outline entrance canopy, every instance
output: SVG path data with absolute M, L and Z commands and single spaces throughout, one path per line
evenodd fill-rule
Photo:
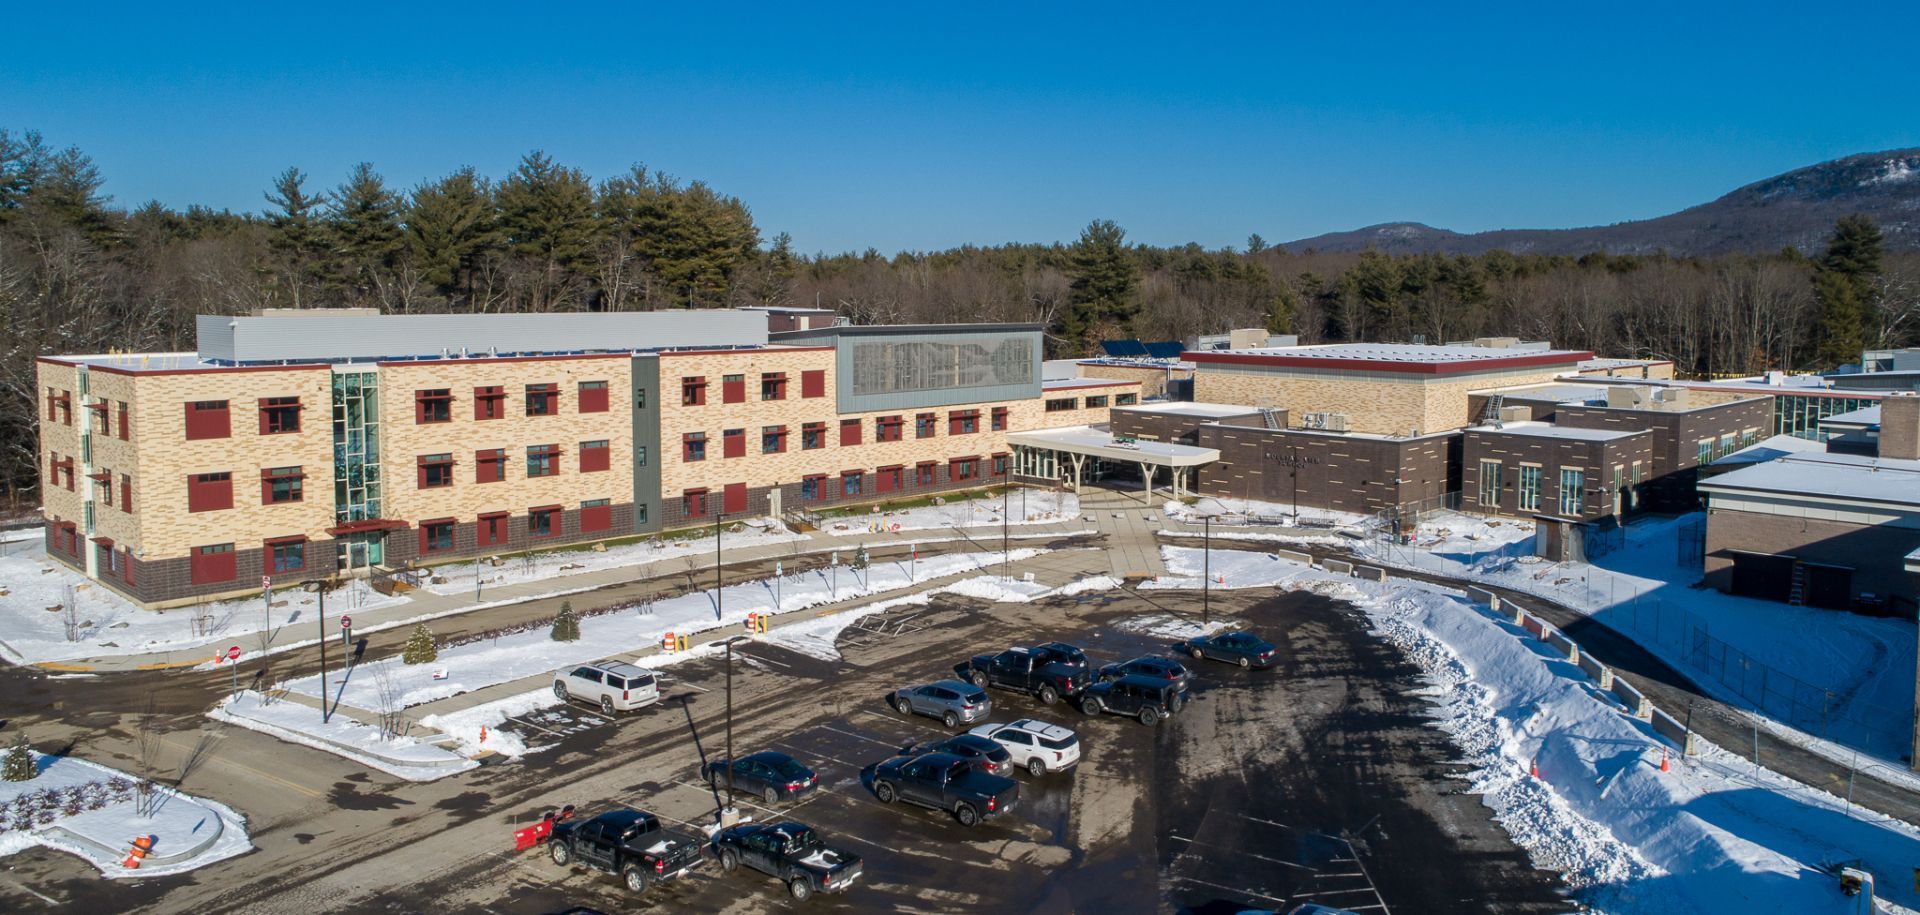
M 1047 452 L 1063 458 L 1061 479 L 1078 492 L 1085 463 L 1088 459 L 1116 463 L 1131 463 L 1139 466 L 1149 501 L 1153 490 L 1153 480 L 1158 468 L 1169 468 L 1174 498 L 1180 497 L 1191 469 L 1219 459 L 1218 449 L 1134 439 L 1128 436 L 1116 436 L 1107 430 L 1090 426 L 1076 426 L 1053 429 L 1008 433 L 1008 443 L 1021 449 Z

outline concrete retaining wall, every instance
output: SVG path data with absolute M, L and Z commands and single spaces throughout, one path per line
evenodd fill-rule
M 1612 671 L 1588 654 L 1582 653 L 1576 660 L 1577 665 L 1592 678 L 1602 690 L 1611 690 L 1614 682 Z
M 1650 724 L 1655 732 L 1680 747 L 1683 755 L 1693 755 L 1696 751 L 1693 740 L 1693 734 L 1686 729 L 1682 723 L 1666 713 L 1655 709 L 1651 709 Z
M 1582 656 L 1578 645 L 1558 630 L 1548 630 L 1544 635 L 1543 639 L 1550 646 L 1559 651 L 1569 659 L 1577 664 Z
M 1612 687 L 1613 694 L 1626 706 L 1628 713 L 1638 718 L 1646 718 L 1652 710 L 1652 706 L 1645 696 L 1625 680 L 1615 678 Z
M 1336 574 L 1345 575 L 1351 574 L 1353 567 L 1351 563 L 1345 561 L 1332 559 L 1321 559 L 1321 566 L 1325 571 Z
M 1362 565 L 1354 568 L 1352 574 L 1356 577 L 1377 582 L 1384 583 L 1387 578 L 1387 571 L 1383 568 Z
M 1527 632 L 1544 641 L 1546 637 L 1546 623 L 1539 618 L 1521 613 L 1519 623 Z
M 1497 611 L 1500 606 L 1500 598 L 1488 589 L 1472 586 L 1466 588 L 1469 599 L 1476 605 L 1484 606 Z
M 1277 558 L 1283 560 L 1311 566 L 1313 562 L 1313 557 L 1308 554 L 1304 553 L 1286 550 L 1276 550 L 1272 552 Z

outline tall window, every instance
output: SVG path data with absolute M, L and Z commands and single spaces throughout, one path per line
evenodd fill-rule
M 424 389 L 416 391 L 416 424 L 442 423 L 449 422 L 451 418 L 451 398 L 450 389 Z
M 903 419 L 898 415 L 877 417 L 876 421 L 875 442 L 887 442 L 898 441 L 902 439 Z
M 707 502 L 708 489 L 688 489 L 683 494 L 683 513 L 686 518 L 698 518 L 703 517 L 707 514 L 708 500 Z
M 582 413 L 607 412 L 609 408 L 609 393 L 606 381 L 583 381 L 578 384 L 578 411 Z
M 493 512 L 477 516 L 476 537 L 479 546 L 491 546 L 505 544 L 508 540 L 509 515 L 505 512 Z
M 476 483 L 499 482 L 505 480 L 506 449 L 490 449 L 476 452 Z
M 991 413 L 991 430 L 996 431 L 1005 431 L 1008 426 L 1008 420 L 1009 408 L 1004 406 L 993 407 Z
M 683 462 L 695 462 L 704 461 L 706 456 L 706 437 L 704 432 L 691 432 L 683 434 Z
M 1564 516 L 1577 517 L 1582 513 L 1584 498 L 1584 473 L 1581 469 L 1564 468 L 1560 471 L 1559 484 L 1559 513 Z
M 420 523 L 420 549 L 422 553 L 430 553 L 450 551 L 454 546 L 455 522 L 451 519 L 441 519 Z
M 579 463 L 581 472 L 607 471 L 610 467 L 610 453 L 608 440 L 592 440 L 579 443 Z
M 682 404 L 689 406 L 704 405 L 706 401 L 706 381 L 704 376 L 688 376 L 682 378 Z
M 558 385 L 553 383 L 541 383 L 526 385 L 526 416 L 542 416 L 558 414 Z
M 762 373 L 761 378 L 761 400 L 774 401 L 786 399 L 787 381 L 785 373 Z
M 539 539 L 558 536 L 561 531 L 561 508 L 557 506 L 530 508 L 528 532 L 530 538 Z
M 1482 460 L 1479 464 L 1478 489 L 1478 502 L 1481 506 L 1494 507 L 1499 505 L 1503 465 L 1500 461 L 1490 460 Z
M 272 574 L 299 572 L 305 569 L 305 551 L 306 541 L 304 537 L 289 538 L 266 541 L 269 557 L 269 567 Z
M 1696 462 L 1700 465 L 1704 465 L 1710 462 L 1713 443 L 1711 439 L 1702 439 L 1697 442 L 1696 453 Z
M 937 417 L 935 413 L 927 412 L 916 414 L 916 438 L 926 438 L 935 436 L 937 432 Z
M 474 388 L 475 420 L 495 420 L 504 418 L 506 395 L 502 386 L 484 386 Z
M 1536 512 L 1540 510 L 1542 470 L 1539 466 L 1522 464 L 1519 469 L 1517 510 L 1523 512 Z
M 862 491 L 863 473 L 859 471 L 851 471 L 842 473 L 842 480 L 843 494 L 848 497 L 859 496 Z
M 197 440 L 226 438 L 230 436 L 230 426 L 228 400 L 193 402 L 186 404 L 185 437 L 189 440 Z
M 262 471 L 262 500 L 264 504 L 278 504 L 297 503 L 303 501 L 304 472 L 300 466 L 267 469 Z
M 453 485 L 454 462 L 450 453 L 421 455 L 417 460 L 418 488 L 424 489 L 449 487 Z
M 811 450 L 823 448 L 824 444 L 826 427 L 824 422 L 803 423 L 802 436 L 802 450 Z
M 762 454 L 768 454 L 784 453 L 786 449 L 787 427 L 783 425 L 777 426 L 764 426 L 762 434 Z
M 118 437 L 122 440 L 130 440 L 129 404 L 124 401 L 118 401 L 117 405 Z
M 526 455 L 527 475 L 530 478 L 544 477 L 558 474 L 558 465 L 559 447 L 554 444 L 528 446 Z
M 299 432 L 301 427 L 301 406 L 299 397 L 275 397 L 260 400 L 260 434 L 282 434 Z

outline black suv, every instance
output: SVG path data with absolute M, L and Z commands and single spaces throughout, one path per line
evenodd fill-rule
M 1099 670 L 1098 680 L 1116 680 L 1124 677 L 1137 675 L 1172 683 L 1183 688 L 1187 686 L 1190 675 L 1186 667 L 1177 660 L 1159 655 L 1147 655 L 1124 662 L 1106 665 Z
M 1106 712 L 1135 717 L 1144 725 L 1156 725 L 1160 719 L 1174 715 L 1186 703 L 1186 691 L 1181 685 L 1165 680 L 1136 675 L 1096 683 L 1081 695 L 1081 710 L 1089 716 Z

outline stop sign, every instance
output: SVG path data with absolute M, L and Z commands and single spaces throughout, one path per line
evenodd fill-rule
M 344 629 L 350 629 L 351 627 L 350 617 L 343 615 L 340 619 L 340 626 Z
M 227 652 L 227 656 L 229 660 L 237 660 L 241 655 L 242 651 L 240 646 L 234 645 L 229 648 Z

